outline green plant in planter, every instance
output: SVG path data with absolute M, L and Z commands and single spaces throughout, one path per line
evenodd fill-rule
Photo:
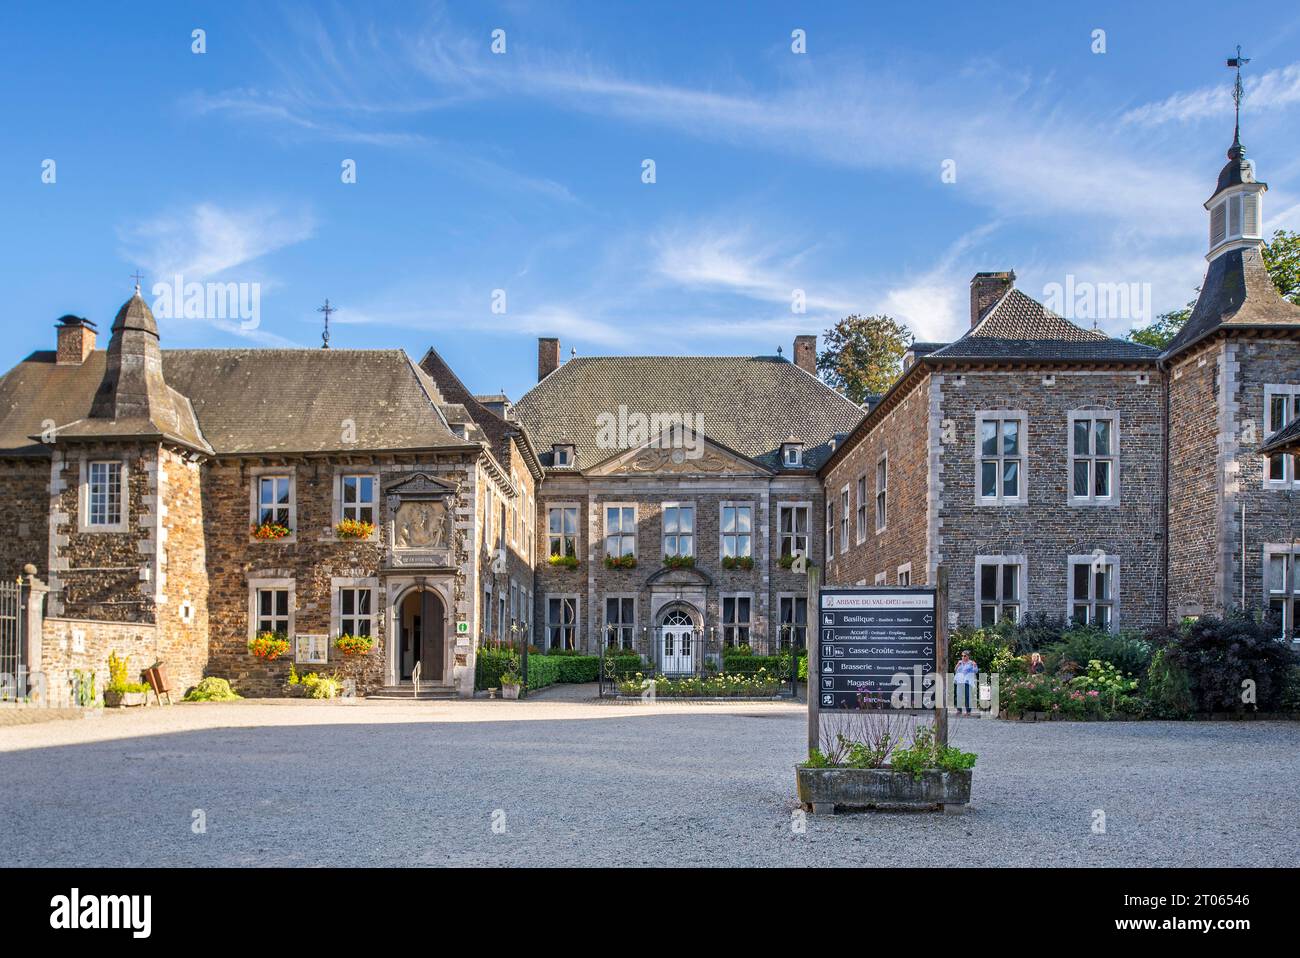
M 288 651 L 291 646 L 287 636 L 282 633 L 262 632 L 248 642 L 248 650 L 250 654 L 268 661 L 277 659 Z
M 374 644 L 374 637 L 366 636 L 345 634 L 338 637 L 334 643 L 335 648 L 342 654 L 349 657 L 363 655 L 370 652 Z
M 752 570 L 754 567 L 754 559 L 750 556 L 727 556 L 722 559 L 722 567 L 727 570 Z
M 636 567 L 637 563 L 635 555 L 628 554 L 620 557 L 616 557 L 611 555 L 606 555 L 604 559 L 604 564 L 607 569 L 631 569 Z
M 695 557 L 692 555 L 671 555 L 665 554 L 663 557 L 663 565 L 669 569 L 692 568 L 695 566 Z
M 500 680 L 503 686 L 518 685 L 522 685 L 522 677 L 517 671 L 508 671 L 501 674 Z
M 579 562 L 576 556 L 572 555 L 568 555 L 552 554 L 548 559 L 548 564 L 553 567 L 562 568 L 575 569 L 579 566 Z

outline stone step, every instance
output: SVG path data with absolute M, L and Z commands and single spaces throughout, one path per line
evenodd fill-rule
M 437 686 L 422 686 L 418 694 L 415 694 L 412 685 L 385 686 L 369 694 L 366 698 L 374 700 L 394 700 L 417 701 L 449 700 L 456 697 L 455 690 L 447 687 Z

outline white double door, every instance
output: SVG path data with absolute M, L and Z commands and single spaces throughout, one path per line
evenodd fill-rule
M 696 644 L 693 624 L 689 616 L 679 611 L 674 611 L 664 618 L 660 633 L 661 655 L 660 670 L 665 673 L 692 673 Z

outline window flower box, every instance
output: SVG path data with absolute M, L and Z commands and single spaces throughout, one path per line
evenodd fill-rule
M 263 632 L 248 642 L 248 650 L 250 654 L 268 661 L 272 661 L 279 658 L 290 650 L 290 640 L 284 635 L 279 633 Z
M 343 540 L 367 540 L 373 537 L 376 528 L 373 523 L 352 519 L 344 519 L 335 526 L 335 533 L 337 538 Z
M 631 569 L 636 567 L 637 563 L 635 555 L 628 554 L 620 557 L 606 555 L 604 561 L 605 568 L 610 569 Z
M 722 567 L 727 570 L 744 570 L 746 571 L 754 569 L 754 559 L 750 556 L 729 556 L 722 559 Z
M 671 569 L 694 568 L 695 564 L 695 557 L 692 555 L 669 555 L 665 554 L 663 558 L 663 565 Z
M 579 567 L 579 562 L 576 556 L 554 554 L 549 557 L 548 562 L 550 566 L 557 568 L 575 569 Z
M 795 555 L 784 554 L 779 557 L 779 564 L 782 569 L 787 570 L 792 570 L 796 559 Z M 807 568 L 812 568 L 816 565 L 809 559 L 806 564 Z
M 334 646 L 344 657 L 354 657 L 368 654 L 374 646 L 374 640 L 372 636 L 351 635 L 345 634 L 338 637 L 334 642 Z
M 274 541 L 289 537 L 293 533 L 288 527 L 274 522 L 267 522 L 252 527 L 251 535 L 255 539 L 261 541 Z

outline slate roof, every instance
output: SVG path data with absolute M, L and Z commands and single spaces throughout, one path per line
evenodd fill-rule
M 863 417 L 863 411 L 808 372 L 779 357 L 649 356 L 574 357 L 544 378 L 514 405 L 515 416 L 532 437 L 548 467 L 553 444 L 574 444 L 578 469 L 590 468 L 618 451 L 597 446 L 598 414 L 607 413 L 617 416 L 621 404 L 632 414 L 702 416 L 702 432 L 715 442 L 774 469 L 780 468 L 780 446 L 793 432 L 805 442 L 804 458 L 807 468 L 815 468 L 829 453 L 829 442 L 836 433 L 848 433 Z
M 170 389 L 191 407 L 203 440 L 218 454 L 305 454 L 338 451 L 376 452 L 466 447 L 466 443 L 451 432 L 435 404 L 436 386 L 401 350 L 204 349 L 162 351 L 164 376 Z M 56 365 L 54 351 L 36 352 L 0 378 L 0 455 L 48 455 L 48 448 L 33 440 L 47 418 L 60 427 L 85 419 L 106 368 L 106 351 L 96 350 L 82 365 Z M 356 443 L 345 443 L 342 436 L 348 419 L 354 426 Z
M 1012 288 L 984 316 L 977 325 L 955 342 L 925 352 L 917 357 L 919 361 L 1006 359 L 1033 361 L 1067 361 L 1090 362 L 1125 361 L 1155 361 L 1159 351 L 1146 346 L 1110 337 L 1100 331 L 1085 329 L 1056 314 L 1018 289 Z
M 1211 260 L 1199 295 L 1187 322 L 1166 348 L 1162 356 L 1171 357 L 1221 328 L 1300 328 L 1300 307 L 1283 299 L 1270 278 L 1260 250 L 1255 247 L 1228 251 Z
M 1258 451 L 1262 454 L 1291 453 L 1300 454 L 1300 418 L 1297 418 L 1267 439 Z

